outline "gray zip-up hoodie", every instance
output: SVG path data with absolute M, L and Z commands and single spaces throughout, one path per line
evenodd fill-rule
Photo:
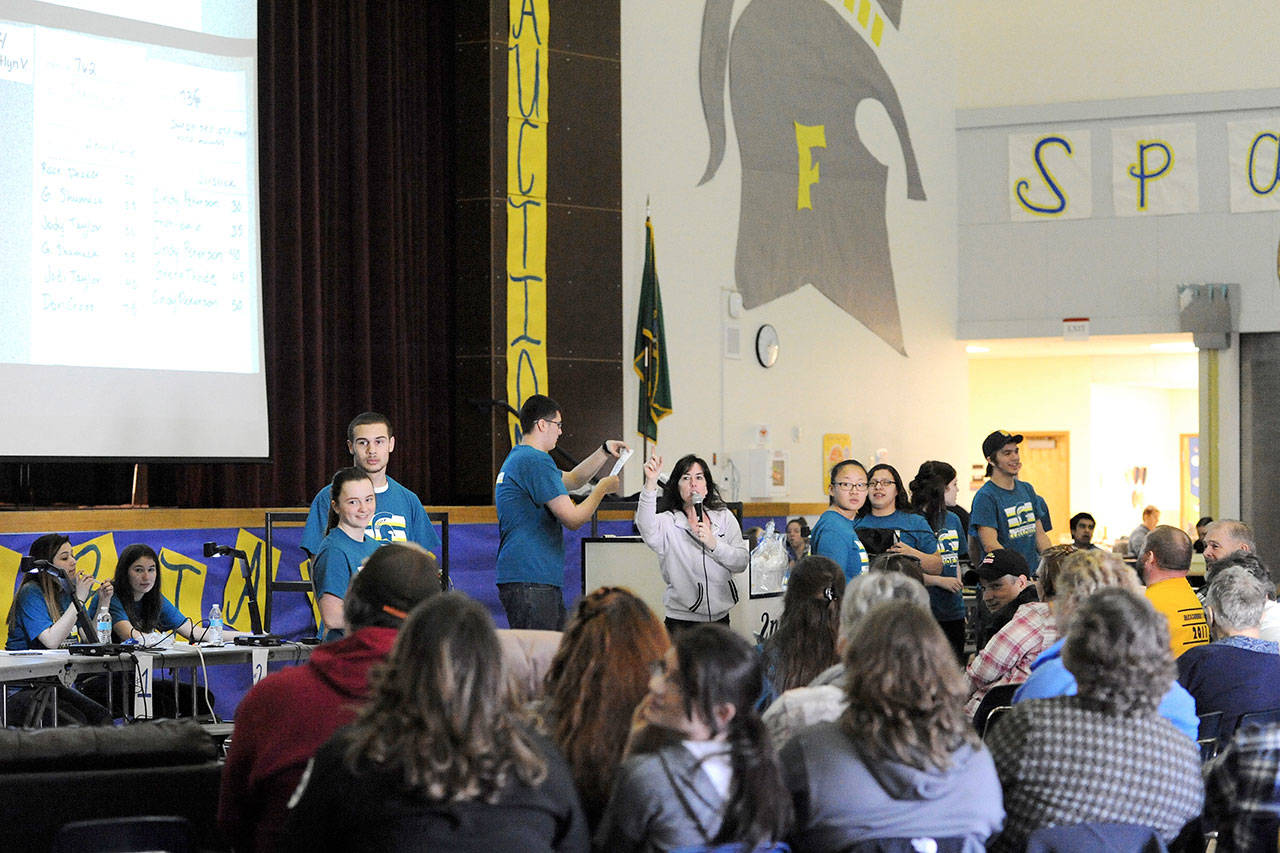
M 738 599 L 731 575 L 743 572 L 748 566 L 748 548 L 736 518 L 729 509 L 706 509 L 717 540 L 715 550 L 707 550 L 694 535 L 685 516 L 675 512 L 656 513 L 657 491 L 641 490 L 635 522 L 643 540 L 658 555 L 660 568 L 667 587 L 663 598 L 666 617 L 687 621 L 715 621 L 725 616 Z
M 610 800 L 595 836 L 594 849 L 611 853 L 645 853 L 689 846 L 700 847 L 708 844 L 720 829 L 725 802 L 702 767 L 700 760 L 681 743 L 672 743 L 653 752 L 635 755 L 624 761 L 619 770 Z

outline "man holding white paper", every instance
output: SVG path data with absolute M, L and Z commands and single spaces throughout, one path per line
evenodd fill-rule
M 559 405 L 546 395 L 531 395 L 520 409 L 522 438 L 505 460 L 495 482 L 495 498 L 500 534 L 496 579 L 500 599 L 511 628 L 561 630 L 566 613 L 563 597 L 564 549 L 562 526 L 575 531 L 589 520 L 606 494 L 617 489 L 619 479 L 616 473 L 630 448 L 620 440 L 607 440 L 571 471 L 561 472 L 549 455 L 563 432 L 563 416 Z M 567 492 L 586 484 L 592 475 L 611 459 L 619 459 L 611 474 L 601 479 L 582 502 L 575 504 Z

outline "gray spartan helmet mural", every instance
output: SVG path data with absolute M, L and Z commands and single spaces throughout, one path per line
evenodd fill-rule
M 715 176 L 725 154 L 724 96 L 726 69 L 742 170 L 741 204 L 735 266 L 736 282 L 747 308 L 763 305 L 809 283 L 898 351 L 906 355 L 889 251 L 885 204 L 888 170 L 861 142 L 855 126 L 855 111 L 864 98 L 880 101 L 894 126 L 904 156 L 908 198 L 925 201 L 925 193 L 898 95 L 869 41 L 842 12 L 825 0 L 750 0 L 730 32 L 734 0 L 707 0 L 703 18 L 700 63 L 701 97 L 710 140 L 709 162 L 699 185 Z M 895 29 L 900 21 L 902 0 L 880 0 L 879 6 Z

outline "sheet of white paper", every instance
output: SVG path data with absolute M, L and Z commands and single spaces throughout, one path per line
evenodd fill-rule
M 617 476 L 625 464 L 633 454 L 633 450 L 629 448 L 622 451 L 610 472 L 609 476 Z

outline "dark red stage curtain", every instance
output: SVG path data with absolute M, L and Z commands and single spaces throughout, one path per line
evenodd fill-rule
M 389 473 L 431 503 L 449 501 L 451 335 L 449 290 L 454 279 L 453 3 L 416 0 L 272 0 L 260 3 L 259 93 L 265 355 L 271 431 L 272 464 L 150 464 L 148 502 L 158 506 L 262 506 L 302 504 L 350 458 L 345 449 L 345 425 L 356 413 L 372 409 L 389 415 L 397 438 Z M 112 463 L 35 464 L 0 473 L 2 497 L 21 504 L 117 504 L 129 501 L 132 466 Z

